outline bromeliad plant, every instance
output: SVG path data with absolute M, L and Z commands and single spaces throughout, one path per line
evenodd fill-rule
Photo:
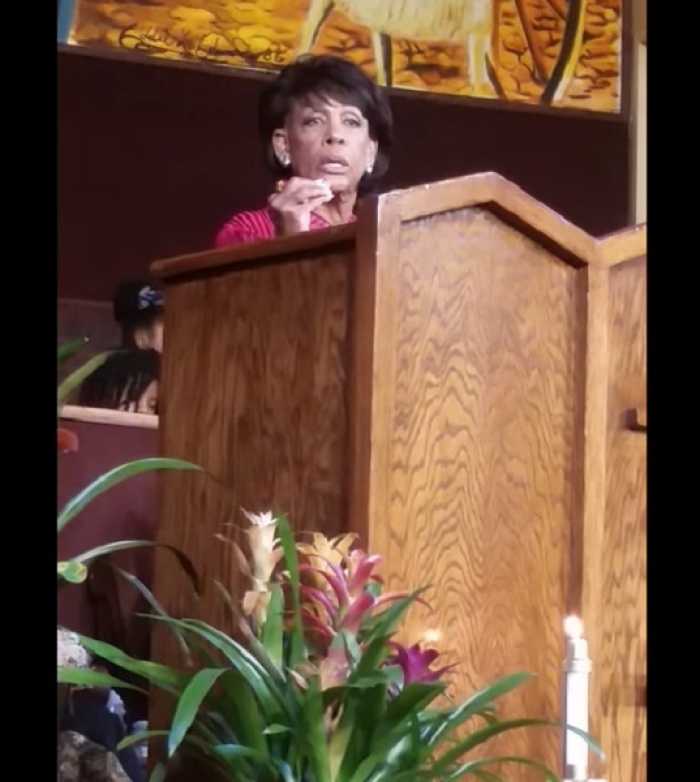
M 344 536 L 330 540 L 316 533 L 311 542 L 295 541 L 285 519 L 268 514 L 247 514 L 248 557 L 235 542 L 227 538 L 249 583 L 239 607 L 219 584 L 233 612 L 235 633 L 229 634 L 200 620 L 158 616 L 186 640 L 197 665 L 188 671 L 136 660 L 109 646 L 85 639 L 88 649 L 176 696 L 177 703 L 170 729 L 135 735 L 127 743 L 164 735 L 170 760 L 181 750 L 193 751 L 218 768 L 223 779 L 235 782 L 425 782 L 471 778 L 495 781 L 503 778 L 491 768 L 501 761 L 539 768 L 544 779 L 556 782 L 558 776 L 535 761 L 524 757 L 474 757 L 474 752 L 495 735 L 523 727 L 560 724 L 538 719 L 500 720 L 494 712 L 495 701 L 530 678 L 525 672 L 503 676 L 455 706 L 444 698 L 450 666 L 433 668 L 439 652 L 419 645 L 403 646 L 395 640 L 396 625 L 414 602 L 421 600 L 419 593 L 384 593 L 376 573 L 381 558 L 354 547 L 354 537 Z M 155 768 L 153 780 L 166 771 L 163 765 Z

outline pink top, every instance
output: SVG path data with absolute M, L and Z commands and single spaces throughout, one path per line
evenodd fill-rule
M 275 237 L 275 230 L 269 208 L 264 208 L 253 211 L 246 211 L 235 214 L 218 230 L 214 242 L 214 247 L 218 248 L 271 238 Z M 322 229 L 331 226 L 324 219 L 312 212 L 310 218 L 310 230 Z

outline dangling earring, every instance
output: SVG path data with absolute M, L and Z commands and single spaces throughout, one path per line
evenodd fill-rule
M 373 163 L 369 163 L 366 167 L 365 172 L 368 176 L 369 175 L 373 172 L 373 167 L 374 169 Z
M 285 152 L 277 155 L 277 159 L 280 165 L 285 168 L 289 167 L 291 163 L 291 159 L 288 153 Z

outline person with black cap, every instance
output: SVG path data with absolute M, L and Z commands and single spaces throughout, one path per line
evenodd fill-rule
M 122 348 L 152 349 L 162 354 L 163 344 L 163 307 L 164 303 L 162 291 L 152 283 L 142 280 L 123 282 L 117 289 L 113 298 L 113 310 L 114 318 L 122 331 Z

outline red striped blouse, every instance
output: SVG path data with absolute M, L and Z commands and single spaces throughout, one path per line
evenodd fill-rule
M 218 248 L 275 237 L 275 229 L 270 211 L 268 207 L 253 211 L 246 211 L 235 214 L 224 223 L 215 236 L 214 247 Z M 314 213 L 310 215 L 310 231 L 329 227 L 329 223 Z

